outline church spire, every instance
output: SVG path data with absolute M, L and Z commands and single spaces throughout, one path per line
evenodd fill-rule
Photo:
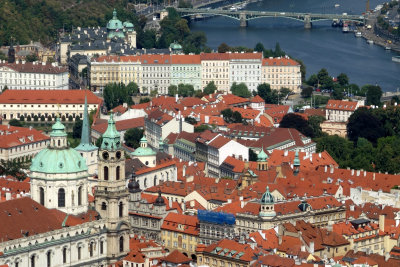
M 79 145 L 76 149 L 76 150 L 83 151 L 91 151 L 98 148 L 91 144 L 89 118 L 87 101 L 87 97 L 85 94 L 85 100 L 83 116 L 82 129 L 81 136 L 81 140 Z

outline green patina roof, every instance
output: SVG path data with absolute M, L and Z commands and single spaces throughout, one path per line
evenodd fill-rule
M 117 18 L 117 13 L 115 9 L 114 9 L 113 13 L 113 17 L 107 24 L 107 29 L 110 30 L 122 30 L 123 28 L 122 22 Z
M 87 102 L 87 98 L 85 95 L 85 101 L 83 117 L 82 128 L 81 139 L 80 143 L 75 149 L 79 151 L 90 151 L 97 150 L 98 148 L 90 142 L 90 130 L 88 115 Z
M 110 40 L 111 39 L 115 37 L 120 38 L 124 38 L 125 36 L 123 32 L 121 31 L 115 32 L 117 31 L 111 31 L 113 32 L 109 32 L 107 36 Z
M 61 122 L 59 117 L 57 117 L 55 122 L 52 127 L 52 132 L 50 134 L 51 137 L 60 137 L 67 136 L 67 135 L 65 131 L 65 127 Z
M 81 156 L 75 149 L 68 147 L 60 149 L 50 146 L 42 150 L 33 158 L 30 168 L 31 172 L 36 172 L 48 174 L 69 173 L 75 173 L 80 172 L 87 171 L 87 167 L 85 161 Z M 55 124 L 52 127 L 51 137 L 64 137 L 67 135 L 64 130 L 64 125 L 60 121 L 58 117 Z
M 269 190 L 269 186 L 266 187 L 266 191 L 263 195 L 260 202 L 262 203 L 260 204 L 270 204 L 274 203 L 274 198 L 270 192 Z
M 120 138 L 120 134 L 116 129 L 115 125 L 115 121 L 113 119 L 113 113 L 111 113 L 108 122 L 108 126 L 105 132 L 102 137 L 103 137 L 103 140 L 101 145 L 101 149 L 110 150 L 112 151 L 120 148 L 121 147 Z
M 126 28 L 133 28 L 134 26 L 131 22 L 127 21 L 123 23 L 123 26 Z
M 261 162 L 265 162 L 266 161 L 268 157 L 266 153 L 264 152 L 263 147 L 262 145 L 262 149 L 261 151 L 257 156 L 257 161 Z
M 179 43 L 175 42 L 174 42 L 170 44 L 170 48 L 174 50 L 181 50 L 182 48 L 182 47 Z
M 142 147 L 142 146 L 143 143 L 147 143 L 147 140 L 145 136 L 143 136 L 140 141 L 141 146 L 136 149 L 135 151 L 131 153 L 133 157 L 134 156 L 152 156 L 156 155 L 156 152 L 151 149 L 152 148 L 145 146 L 147 147 Z

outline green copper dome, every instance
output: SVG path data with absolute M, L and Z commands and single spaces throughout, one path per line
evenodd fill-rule
M 274 198 L 270 192 L 269 190 L 269 186 L 266 187 L 266 191 L 263 195 L 260 201 L 262 205 L 263 204 L 270 204 L 274 203 Z
M 115 9 L 114 9 L 113 13 L 113 17 L 107 24 L 107 29 L 110 30 L 122 30 L 123 28 L 122 22 L 117 18 L 117 13 Z
M 32 163 L 30 169 L 31 172 L 36 172 L 48 174 L 71 173 L 75 173 L 87 171 L 87 167 L 85 161 L 77 151 L 72 148 L 61 149 L 47 148 L 41 151 L 33 158 Z
M 266 161 L 268 157 L 266 153 L 264 152 L 263 148 L 263 146 L 261 151 L 257 156 L 257 161 L 261 162 L 265 162 Z
M 32 163 L 30 167 L 30 171 L 33 172 L 48 174 L 74 173 L 87 171 L 87 167 L 85 161 L 78 152 L 74 149 L 67 146 L 67 142 L 65 129 L 64 125 L 60 121 L 58 116 L 55 123 L 52 127 L 52 131 L 50 134 L 51 138 L 49 147 L 42 150 L 33 158 Z
M 103 140 L 101 145 L 101 149 L 103 149 L 111 151 L 118 149 L 121 147 L 120 138 L 120 134 L 116 129 L 115 125 L 115 121 L 113 119 L 113 113 L 111 113 L 108 122 L 108 126 L 105 132 L 102 137 L 103 137 Z
M 61 122 L 59 117 L 57 117 L 55 122 L 52 127 L 52 132 L 50 134 L 51 137 L 62 137 L 67 136 L 66 132 L 65 131 L 65 127 Z
M 133 157 L 134 156 L 155 156 L 156 154 L 155 150 L 154 152 L 150 147 L 147 147 L 147 140 L 145 136 L 143 136 L 140 141 L 140 147 L 138 147 L 135 151 L 131 153 Z
M 174 42 L 170 44 L 170 48 L 173 50 L 181 50 L 182 48 L 183 47 L 179 44 L 180 43 Z

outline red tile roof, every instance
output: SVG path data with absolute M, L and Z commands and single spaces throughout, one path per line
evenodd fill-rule
M 244 161 L 242 160 L 237 159 L 231 156 L 229 156 L 224 160 L 223 164 L 226 164 L 232 167 L 232 171 L 236 173 L 242 173 L 244 171 L 245 167 Z
M 263 103 L 265 102 L 264 99 L 263 99 L 258 95 L 256 95 L 256 96 L 252 98 L 250 102 L 253 103 Z
M 257 252 L 257 250 L 250 248 L 252 247 L 248 244 L 241 244 L 234 240 L 223 239 L 206 247 L 203 251 L 206 252 L 210 253 L 217 254 L 223 257 L 227 257 L 237 259 L 244 261 L 249 262 L 253 260 L 253 258 Z M 221 248 L 220 250 L 216 250 L 217 247 Z M 226 253 L 225 250 L 229 250 Z
M 201 53 L 200 55 L 201 61 L 208 60 L 229 60 L 229 58 L 230 58 L 228 53 Z
M 87 96 L 87 100 L 88 104 L 99 104 L 103 101 L 89 90 L 11 90 L 9 89 L 0 94 L 0 103 L 3 104 L 82 104 L 83 106 L 85 99 L 85 95 Z
M 152 54 L 144 54 L 140 56 L 141 65 L 142 64 L 144 65 L 149 64 L 147 65 L 156 64 L 171 64 L 171 55 Z
M 262 61 L 262 65 L 265 66 L 299 66 L 300 64 L 296 61 L 292 59 L 288 58 L 283 58 L 277 57 L 279 58 L 264 58 Z
M 139 62 L 140 60 L 140 56 L 131 55 L 127 56 L 122 56 L 102 55 L 104 56 L 100 56 L 97 58 L 92 58 L 91 62 Z
M 244 104 L 248 103 L 250 101 L 248 99 L 244 98 L 231 94 L 226 94 L 228 95 L 221 95 L 222 102 L 221 100 L 221 102 L 227 105 L 231 105 Z
M 197 217 L 195 216 L 180 214 L 172 213 L 170 212 L 164 219 L 161 229 L 162 230 L 177 232 L 184 233 L 194 236 L 198 236 L 199 234 L 199 226 Z
M 330 99 L 327 104 L 326 107 L 326 109 L 340 110 L 349 111 L 355 111 L 357 107 L 358 103 L 359 102 L 348 101 L 340 100 L 336 100 Z
M 124 131 L 133 128 L 144 128 L 144 117 L 138 117 L 140 118 L 136 118 L 118 121 L 115 123 L 117 131 Z M 92 126 L 92 130 L 96 131 L 103 134 L 106 130 L 108 126 L 108 122 L 103 122 L 105 123 L 100 123 Z
M 213 140 L 213 141 L 208 144 L 208 145 L 217 149 L 221 148 L 222 147 L 227 144 L 227 143 L 231 141 L 231 140 L 223 136 L 218 136 L 218 137 Z
M 255 267 L 265 266 L 274 267 L 292 267 L 296 265 L 294 259 L 280 257 L 279 255 L 267 255 L 261 257 L 252 265 L 250 266 Z
M 67 73 L 68 69 L 64 67 L 58 66 L 52 66 L 54 65 L 48 63 L 43 65 L 42 63 L 25 62 L 24 64 L 20 63 L 0 63 L 0 67 L 7 67 L 21 73 L 35 73 L 52 74 Z
M 175 250 L 170 253 L 170 254 L 165 257 L 161 259 L 161 261 L 171 263 L 177 264 L 181 264 L 190 263 L 192 260 L 177 250 Z
M 260 115 L 263 111 L 251 109 L 252 108 L 241 108 L 233 107 L 232 110 L 234 112 L 236 111 L 240 113 L 241 114 L 243 119 L 253 120 L 257 118 L 256 117 Z
M 200 55 L 171 55 L 171 63 L 174 64 L 201 64 Z
M 0 148 L 7 149 L 23 145 L 32 144 L 43 141 L 47 141 L 50 140 L 50 137 L 45 135 L 40 131 L 33 128 L 28 128 L 12 126 L 4 125 L 0 125 Z

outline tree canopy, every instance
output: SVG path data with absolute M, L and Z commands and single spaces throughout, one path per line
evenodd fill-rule
M 103 91 L 103 96 L 105 104 L 108 110 L 110 110 L 124 103 L 127 103 L 128 105 L 132 105 L 133 103 L 132 99 L 129 93 L 127 86 L 126 86 L 122 83 L 111 83 L 106 85 Z
M 203 91 L 206 95 L 215 93 L 217 89 L 216 85 L 215 85 L 214 81 L 209 82 L 206 86 L 205 86 Z
M 300 115 L 293 113 L 287 113 L 282 119 L 279 125 L 280 128 L 294 128 L 306 136 L 310 137 L 314 137 L 314 134 L 313 129 L 304 118 Z
M 244 83 L 237 84 L 235 81 L 232 85 L 230 91 L 231 89 L 232 94 L 245 98 L 249 98 L 251 95 L 250 91 L 248 89 L 246 84 Z
M 140 145 L 140 140 L 143 136 L 144 130 L 137 128 L 132 128 L 128 130 L 127 130 L 124 135 L 124 141 L 126 145 L 135 149 L 139 147 Z

